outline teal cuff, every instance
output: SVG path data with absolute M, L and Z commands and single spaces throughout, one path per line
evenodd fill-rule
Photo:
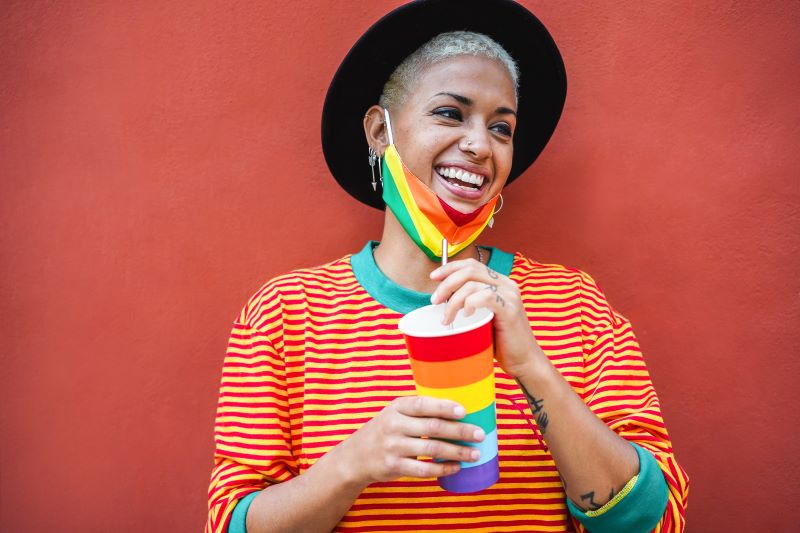
M 257 491 L 249 494 L 239 500 L 234 509 L 227 529 L 228 533 L 247 533 L 246 522 L 247 512 L 252 502 L 259 493 L 261 491 Z
M 639 459 L 639 471 L 638 478 L 630 492 L 609 509 L 598 516 L 588 516 L 576 506 L 567 497 L 567 504 L 572 515 L 592 533 L 614 533 L 622 531 L 633 533 L 648 533 L 654 529 L 662 517 L 667 505 L 669 493 L 666 481 L 660 468 L 653 455 L 634 443 L 631 443 L 636 451 Z

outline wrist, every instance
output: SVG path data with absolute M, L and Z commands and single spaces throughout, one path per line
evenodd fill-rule
M 352 458 L 352 454 L 347 454 L 351 445 L 346 438 L 321 458 L 320 462 L 324 461 L 330 470 L 330 474 L 345 493 L 353 494 L 355 498 L 371 483 L 373 482 L 359 466 L 362 463 Z
M 507 373 L 513 378 L 518 381 L 527 381 L 536 379 L 544 374 L 551 364 L 538 345 L 531 348 L 525 360 L 511 366 L 507 369 Z

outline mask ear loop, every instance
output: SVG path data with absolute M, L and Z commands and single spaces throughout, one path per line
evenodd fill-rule
M 384 108 L 385 122 L 386 122 L 388 139 L 390 145 L 393 145 L 394 143 L 392 130 L 391 123 L 388 110 Z

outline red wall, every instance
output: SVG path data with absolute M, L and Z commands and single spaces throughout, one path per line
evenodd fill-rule
M 0 522 L 4 531 L 198 531 L 204 523 L 206 486 L 212 459 L 212 428 L 219 374 L 230 323 L 248 296 L 267 278 L 297 266 L 317 264 L 354 250 L 379 234 L 380 214 L 349 200 L 327 173 L 318 143 L 321 102 L 338 60 L 365 27 L 397 2 L 193 2 L 172 0 L 155 2 L 6 2 L 0 16 L 0 270 L 1 384 Z M 490 239 L 498 246 L 588 270 L 600 282 L 617 308 L 632 320 L 647 355 L 677 452 L 692 478 L 688 531 L 791 531 L 798 488 L 798 404 L 791 387 L 798 375 L 800 179 L 798 170 L 800 6 L 796 1 L 608 2 L 526 2 L 550 27 L 568 65 L 570 88 L 564 117 L 549 148 L 524 179 L 511 187 Z

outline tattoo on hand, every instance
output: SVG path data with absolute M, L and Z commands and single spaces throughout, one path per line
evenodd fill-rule
M 499 275 L 497 273 L 487 266 L 487 273 L 491 279 L 499 279 Z
M 535 419 L 536 422 L 542 434 L 545 433 L 549 424 L 549 417 L 543 407 L 543 399 L 537 399 L 528 392 L 524 385 L 518 382 L 522 390 L 525 395 Z
M 492 292 L 495 293 L 496 299 L 496 303 L 498 303 L 502 306 L 505 307 L 505 302 L 503 298 L 498 294 L 498 289 L 497 285 L 487 284 L 484 289 L 488 289 Z M 491 269 L 490 272 L 492 272 Z

